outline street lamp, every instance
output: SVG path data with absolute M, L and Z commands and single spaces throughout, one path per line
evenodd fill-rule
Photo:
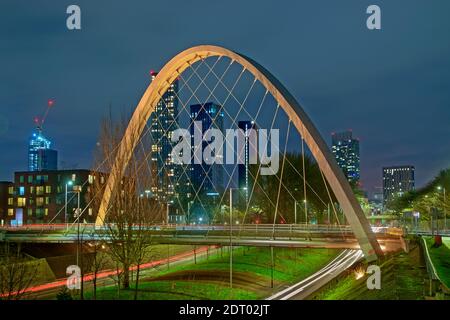
M 73 184 L 72 180 L 65 183 L 65 219 L 64 219 L 66 224 L 66 228 L 68 231 L 68 212 L 67 208 L 68 202 L 68 186 L 72 186 Z
M 307 204 L 307 200 L 305 199 L 302 201 L 304 202 L 305 218 L 305 223 L 307 227 L 308 224 L 308 219 Z
M 232 218 L 232 209 L 233 211 L 232 204 L 233 203 L 232 196 L 232 191 L 235 190 L 239 190 L 239 188 L 229 188 L 229 192 L 230 196 L 229 201 L 230 215 L 229 219 L 230 237 L 230 287 L 232 290 L 232 268 L 233 254 L 232 249 L 233 251 L 232 236 L 232 229 L 233 225 Z
M 445 231 L 447 231 L 447 227 L 446 210 L 445 204 L 446 198 L 446 188 L 444 187 L 439 186 L 436 188 L 440 191 L 443 190 L 443 206 L 444 222 L 444 227 Z
M 80 203 L 80 196 L 82 188 L 81 186 L 74 186 L 73 189 L 73 193 L 76 193 L 77 195 L 77 207 L 75 215 L 77 223 L 77 243 L 78 241 L 77 248 L 77 266 L 79 262 L 79 257 L 80 237 L 80 220 L 81 216 Z
M 169 225 L 169 211 L 170 209 L 169 208 L 170 204 L 171 203 L 167 202 L 166 219 L 166 225 Z
M 297 200 L 294 200 L 294 223 L 296 226 L 297 222 Z
M 189 225 L 190 223 L 190 217 L 191 205 L 191 201 L 188 201 L 188 208 L 187 215 L 186 224 Z

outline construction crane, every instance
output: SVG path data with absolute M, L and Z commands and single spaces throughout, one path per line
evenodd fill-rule
M 55 102 L 55 100 L 53 99 L 49 99 L 47 102 L 47 107 L 42 117 L 35 116 L 37 117 L 34 118 L 34 122 L 39 133 L 41 133 L 43 129 L 43 126 L 51 108 L 52 108 Z

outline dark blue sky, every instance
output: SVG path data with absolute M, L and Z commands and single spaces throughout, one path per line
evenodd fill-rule
M 46 135 L 51 138 L 67 166 L 89 167 L 98 132 L 98 125 L 111 103 L 113 111 L 131 110 L 148 84 L 148 70 L 161 68 L 167 60 L 183 49 L 199 44 L 218 44 L 246 54 L 265 66 L 297 97 L 328 142 L 331 132 L 351 128 L 361 140 L 362 179 L 368 190 L 381 185 L 381 169 L 383 165 L 412 164 L 416 166 L 417 184 L 421 185 L 440 170 L 450 165 L 450 18 L 450 2 L 446 0 L 417 1 L 407 0 L 385 1 L 348 0 L 284 1 L 185 1 L 46 1 L 2 0 L 0 6 L 0 166 L 0 180 L 11 180 L 13 171 L 27 169 L 27 140 L 33 129 L 32 117 L 43 112 L 48 98 L 54 98 L 57 104 L 49 116 L 45 128 Z M 77 3 L 82 9 L 82 31 L 66 30 L 66 6 Z M 382 31 L 369 31 L 366 27 L 366 7 L 377 3 L 382 9 Z

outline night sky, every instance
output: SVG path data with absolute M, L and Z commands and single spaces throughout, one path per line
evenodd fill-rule
M 194 45 L 215 43 L 250 56 L 271 71 L 299 100 L 329 144 L 331 132 L 350 128 L 361 141 L 361 169 L 363 185 L 369 190 L 381 185 L 381 166 L 411 164 L 416 166 L 416 185 L 421 186 L 440 170 L 450 166 L 450 18 L 450 0 L 417 1 L 407 0 L 385 1 L 346 0 L 314 1 L 214 1 L 160 0 L 144 1 L 44 1 L 2 0 L 0 6 L 0 174 L 0 180 L 11 180 L 14 171 L 27 170 L 27 141 L 33 130 L 33 117 L 42 114 L 49 98 L 55 99 L 56 103 L 45 124 L 45 135 L 52 139 L 65 167 L 89 168 L 97 138 L 99 123 L 111 105 L 114 112 L 133 109 L 149 82 L 149 69 L 159 70 L 175 53 Z M 66 27 L 66 7 L 71 4 L 80 5 L 82 12 L 82 31 L 69 31 Z M 382 31 L 369 31 L 366 27 L 366 7 L 371 4 L 380 5 L 382 12 Z

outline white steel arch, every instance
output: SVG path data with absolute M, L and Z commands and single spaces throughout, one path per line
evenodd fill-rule
M 354 233 L 367 260 L 372 261 L 384 255 L 374 234 L 348 182 L 318 131 L 301 106 L 282 84 L 266 69 L 248 57 L 222 47 L 210 45 L 202 45 L 190 48 L 173 57 L 161 70 L 148 87 L 139 102 L 130 121 L 119 147 L 103 196 L 95 225 L 103 225 L 112 192 L 122 177 L 126 167 L 148 120 L 162 96 L 182 72 L 199 60 L 215 56 L 225 56 L 240 64 L 254 76 L 257 80 L 261 82 L 287 114 L 306 143 L 331 187 Z

